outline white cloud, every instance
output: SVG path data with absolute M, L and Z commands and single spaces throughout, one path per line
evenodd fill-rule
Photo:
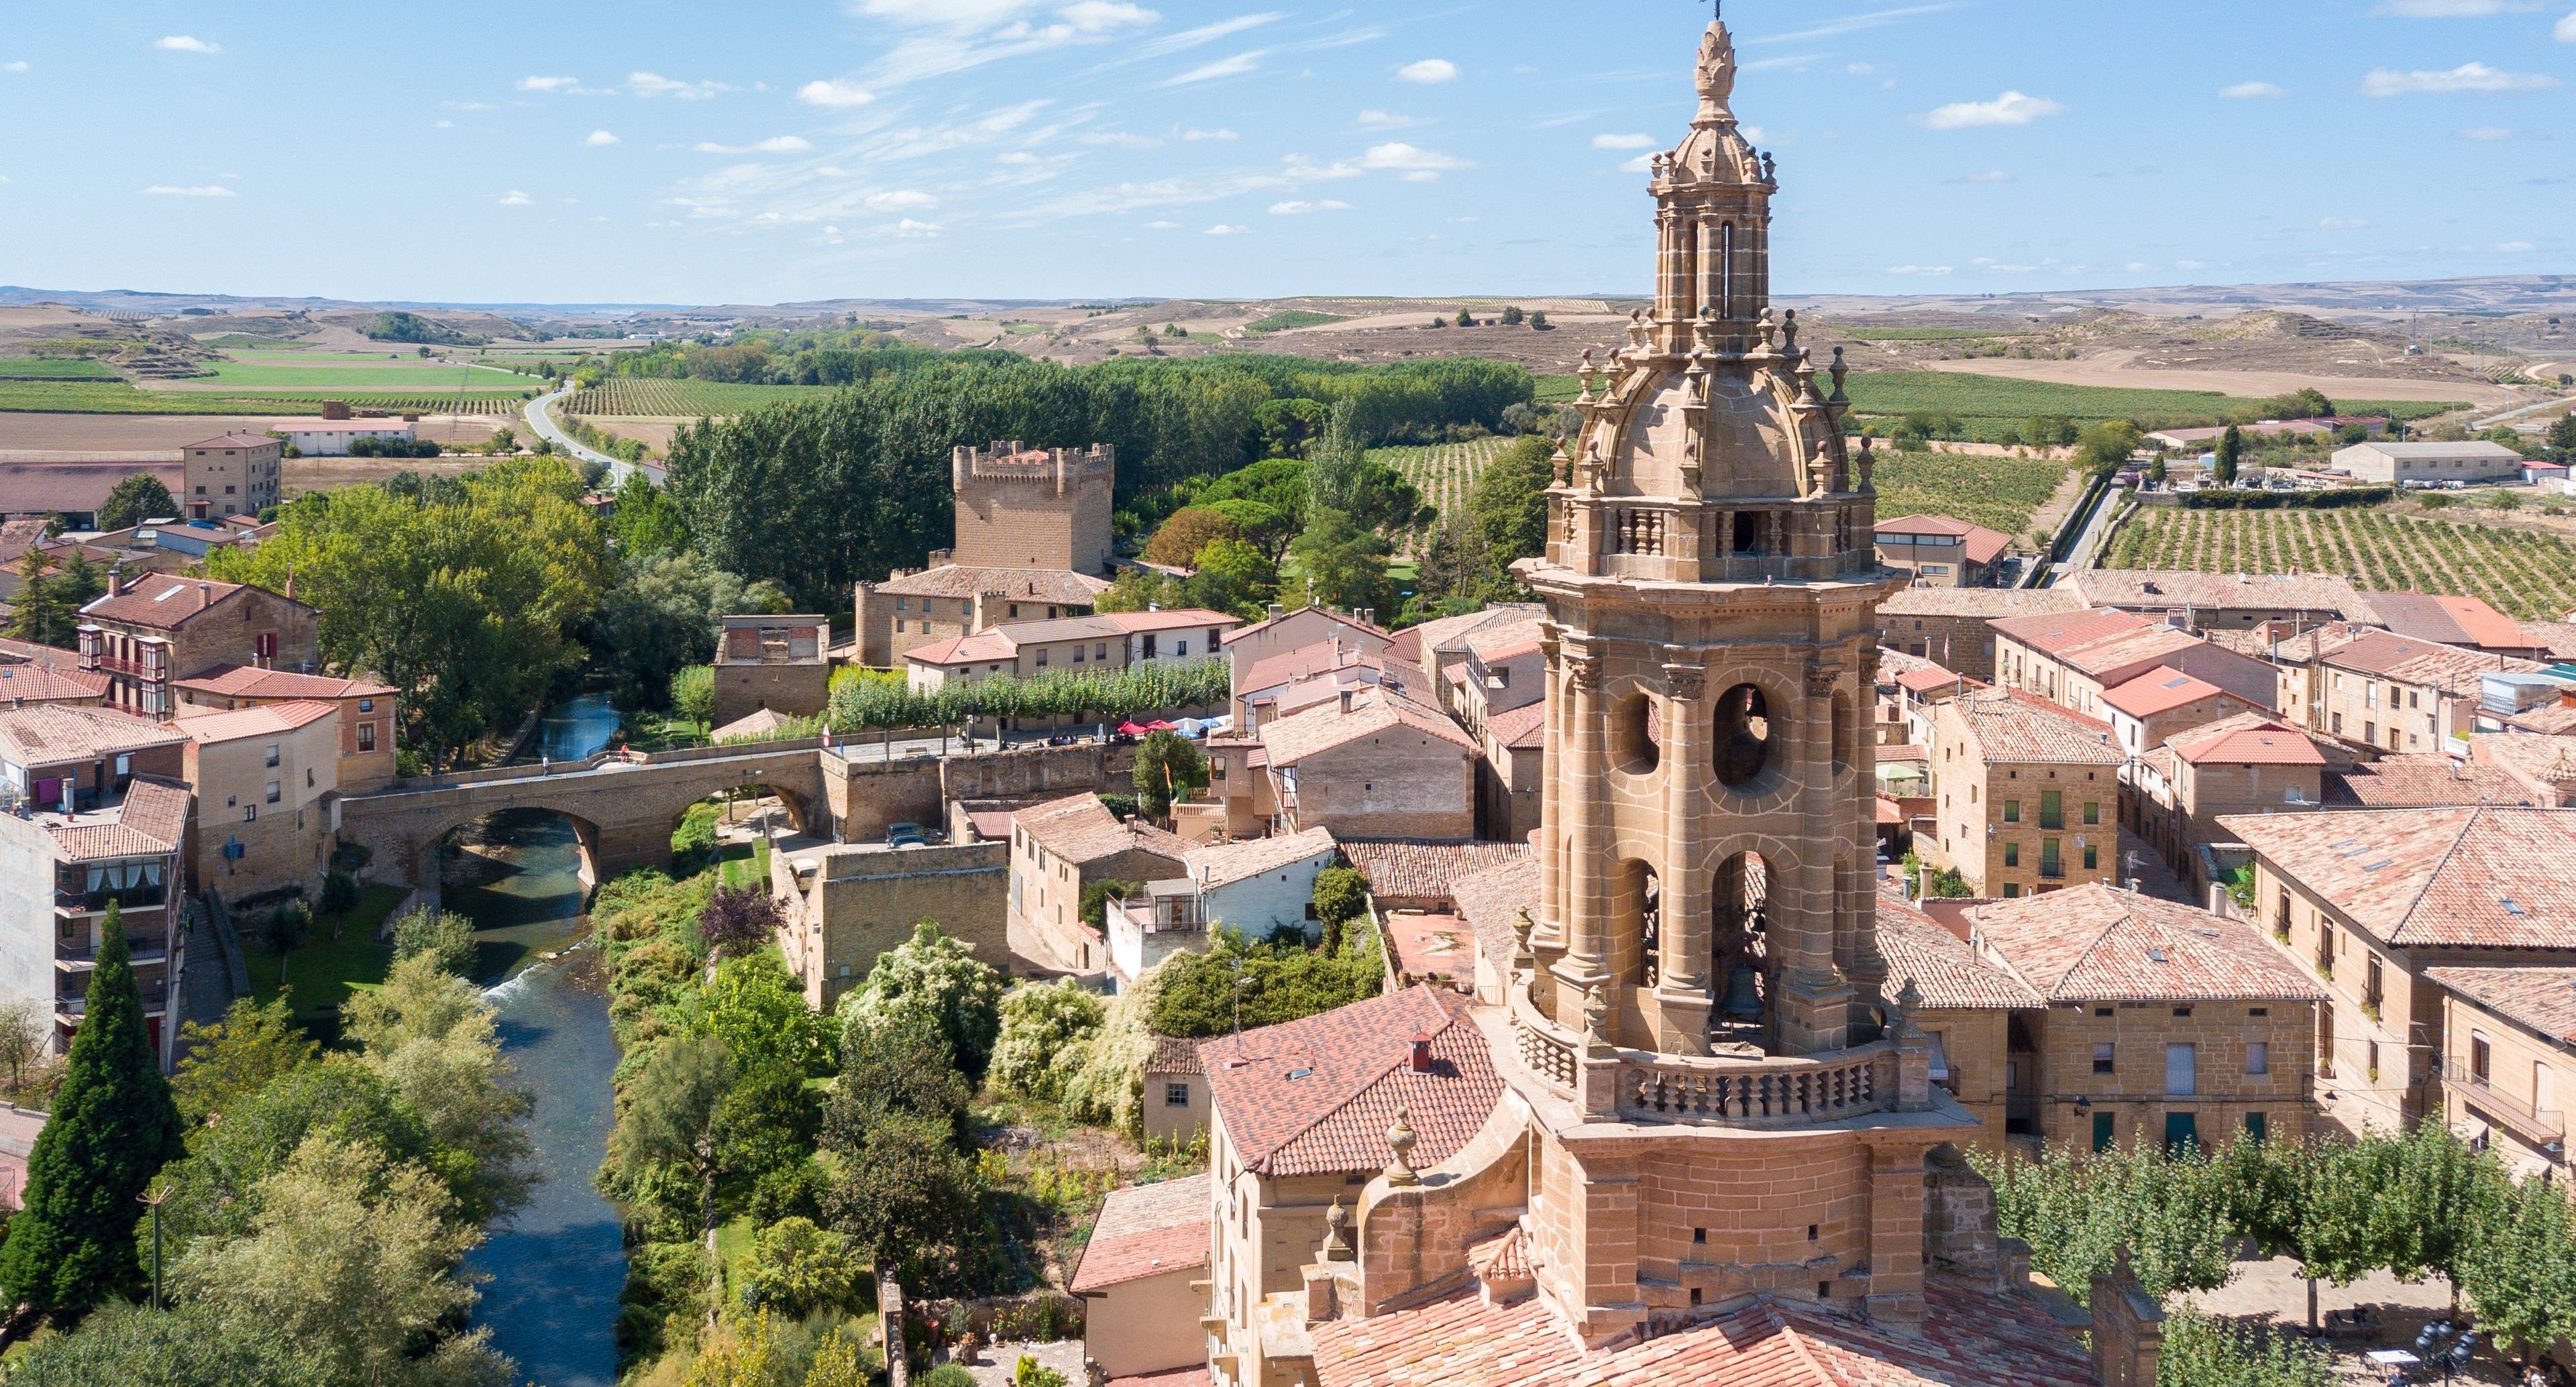
M 1136 46 L 1135 53 L 1138 58 L 1157 57 L 1184 50 L 1276 21 L 1284 16 L 1278 12 L 1265 12 L 1240 16 L 1177 32 Z
M 919 210 L 935 205 L 937 199 L 929 194 L 914 190 L 894 190 L 869 195 L 865 200 L 866 206 L 876 210 Z
M 1146 229 L 1161 230 L 1168 230 L 1179 229 L 1180 224 L 1169 220 L 1156 220 L 1144 224 Z
M 578 78 L 567 76 L 528 76 L 519 80 L 516 85 L 517 90 L 524 92 L 557 92 L 576 90 L 580 85 Z
M 904 218 L 898 222 L 894 230 L 896 234 L 907 236 L 936 236 L 943 228 L 938 224 L 924 222 L 909 218 Z
M 222 52 L 220 45 L 188 35 L 171 35 L 158 39 L 153 45 L 157 50 L 195 53 L 209 55 Z
M 1122 0 L 1080 0 L 1058 12 L 1063 20 L 1081 32 L 1092 33 L 1151 24 L 1161 17 L 1157 12 Z
M 1886 274 L 1897 276 L 1926 276 L 1935 277 L 1946 276 L 1952 273 L 1952 267 L 1944 265 L 1940 266 L 1908 265 L 1887 267 Z
M 2044 265 L 2022 264 L 1999 261 L 1988 257 L 1977 257 L 1971 263 L 1989 273 L 2012 274 L 2016 275 L 2036 273 L 2056 262 L 2051 261 Z
M 2526 12 L 2540 8 L 2535 0 L 2386 0 L 2374 10 L 2381 14 L 2411 18 L 2447 18 L 2486 17 L 2511 12 Z
M 1399 80 L 1413 84 L 1434 85 L 1456 80 L 1460 74 L 1456 65 L 1449 60 L 1434 58 L 1416 61 L 1399 67 L 1395 72 Z
M 1997 184 L 2011 182 L 2011 176 L 2006 170 L 1994 169 L 1968 175 L 1958 181 L 1969 184 Z
M 1156 148 L 1163 144 L 1162 139 L 1126 132 L 1089 132 L 1076 137 L 1079 142 L 1088 145 L 1134 149 Z
M 2576 13 L 2571 13 L 2557 22 L 2552 31 L 2556 40 L 2562 43 L 2576 44 Z
M 513 190 L 499 199 L 499 206 L 522 207 L 535 205 L 534 199 L 523 191 Z
M 728 84 L 714 81 L 689 82 L 670 78 L 648 71 L 635 71 L 628 76 L 628 88 L 637 97 L 650 98 L 668 95 L 681 100 L 702 100 L 733 90 Z
M 2128 262 L 2123 268 L 2130 273 L 2145 273 L 2152 267 L 2146 262 Z
M 840 80 L 816 80 L 799 87 L 795 98 L 806 104 L 831 109 L 850 109 L 868 104 L 876 100 L 873 94 L 854 83 Z
M 1590 143 L 1593 148 L 1603 150 L 1634 150 L 1654 148 L 1658 142 L 1654 136 L 1647 134 L 1605 134 L 1595 135 Z
M 1220 223 L 1209 228 L 1204 234 L 1210 236 L 1225 236 L 1249 234 L 1250 228 L 1242 226 L 1224 224 Z
M 2189 272 L 2195 272 L 2208 268 L 2207 262 L 2196 260 L 2186 259 L 2175 262 L 2177 269 Z
M 2494 142 L 2507 141 L 2515 138 L 2515 132 L 2509 128 L 2499 127 L 2476 127 L 2457 131 L 2457 138 L 2478 142 Z
M 442 119 L 434 122 L 433 128 L 442 130 L 455 128 L 453 120 Z
M 1182 138 L 1187 143 L 1212 142 L 1232 142 L 1239 138 L 1237 132 L 1226 127 L 1212 130 L 1189 129 L 1183 133 Z
M 1443 172 L 1469 167 L 1467 161 L 1402 142 L 1390 142 L 1370 147 L 1363 156 L 1362 167 L 1373 170 L 1395 171 L 1414 181 L 1430 181 Z
M 2526 241 L 2512 241 L 2498 244 L 2495 248 L 2497 252 L 2509 254 L 2518 254 L 2530 252 L 2537 248 L 2533 243 Z
M 2066 109 L 2062 103 L 2049 99 L 2032 97 L 2015 90 L 2008 90 L 1992 101 L 1951 103 L 1934 109 L 1922 118 L 1924 124 L 1935 130 L 1949 130 L 1966 128 L 2027 125 L 2038 119 L 2058 114 Z
M 144 195 L 198 198 L 231 198 L 239 195 L 233 190 L 219 185 L 176 186 L 172 185 L 151 185 L 141 190 Z
M 1642 154 L 1619 165 L 1619 171 L 1634 174 L 1644 174 L 1652 172 L 1653 162 L 1653 154 Z
M 593 131 L 584 141 L 585 145 L 592 147 L 606 147 L 620 143 L 619 137 L 604 128 Z
M 1417 119 L 1408 115 L 1372 108 L 1359 111 L 1355 123 L 1363 129 L 1392 129 L 1408 127 L 1419 123 Z
M 725 145 L 712 142 L 700 142 L 692 146 L 695 152 L 732 155 L 763 153 L 788 153 L 811 152 L 815 146 L 800 136 L 787 135 L 768 138 L 749 145 Z
M 0 66 L 0 71 L 15 74 L 30 71 L 30 64 L 24 60 L 15 60 Z
M 2319 229 L 2332 230 L 2353 230 L 2366 228 L 2372 224 L 2367 219 L 2357 218 L 2325 217 L 2318 222 Z
M 1274 215 L 1303 215 L 1321 212 L 1350 210 L 1350 203 L 1335 199 L 1317 201 L 1293 200 L 1272 204 L 1267 211 Z
M 2417 70 L 2403 73 L 2392 69 L 2376 69 L 2367 76 L 2362 87 L 2366 95 L 2377 99 L 2412 94 L 2496 93 L 2552 88 L 2559 85 L 2556 79 L 2542 74 L 2513 73 L 2497 69 L 2482 62 L 2471 61 L 2453 69 L 2441 71 Z
M 2222 88 L 2219 94 L 2223 99 L 2240 100 L 2275 99 L 2287 95 L 2282 87 L 2266 81 L 2248 81 Z
M 1163 87 L 1176 87 L 1252 72 L 1268 50 L 1253 50 L 1191 69 L 1162 83 Z
M 1875 11 L 1826 21 L 1806 29 L 1748 39 L 1748 43 L 1773 43 L 1796 42 L 1837 36 L 1884 26 L 1907 18 L 1947 11 L 1957 6 L 1949 0 L 1942 3 L 1922 4 Z
M 997 156 L 995 161 L 1001 164 L 1015 166 L 1033 166 L 1042 162 L 1037 155 L 1023 151 L 1008 151 Z

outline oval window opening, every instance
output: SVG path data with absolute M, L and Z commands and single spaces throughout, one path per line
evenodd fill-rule
M 1740 684 L 1726 691 L 1719 703 L 1716 722 L 1716 773 L 1722 785 L 1738 789 L 1761 776 L 1769 766 L 1773 749 L 1773 731 L 1765 694 L 1752 684 Z

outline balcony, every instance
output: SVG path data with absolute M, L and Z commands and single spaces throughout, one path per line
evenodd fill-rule
M 2536 1110 L 2523 1100 L 2512 1097 L 2493 1087 L 2488 1078 L 2473 1073 L 2465 1062 L 2454 1061 L 2451 1068 L 2465 1104 L 2485 1114 L 2496 1123 L 2512 1131 L 2532 1146 L 2545 1147 L 2562 1141 L 2565 1134 L 2564 1112 L 2552 1110 Z
M 1786 1128 L 1886 1111 L 1896 1100 L 1896 1050 L 1892 1043 L 1881 1041 L 1824 1057 L 1693 1057 L 1615 1048 L 1615 1116 L 1629 1120 L 1754 1129 Z M 1536 1012 L 1521 987 L 1512 988 L 1509 1014 L 1516 1053 L 1525 1069 L 1566 1096 L 1581 1101 L 1586 1069 L 1600 1063 L 1582 1058 L 1586 1042 Z
M 86 938 L 76 939 L 58 938 L 55 961 L 58 972 L 84 974 L 95 968 L 97 960 L 96 948 Z M 129 940 L 129 961 L 138 967 L 166 962 L 170 948 L 165 940 L 157 938 L 134 938 Z
M 150 682 L 164 681 L 168 677 L 166 663 L 136 661 L 99 655 L 92 662 L 97 670 Z
M 86 1013 L 86 999 L 84 995 L 57 995 L 55 1010 L 57 1022 L 76 1027 Z M 165 982 L 155 981 L 146 984 L 140 989 L 146 1015 L 160 1015 L 166 1012 L 169 991 Z
M 104 913 L 112 901 L 127 915 L 143 909 L 159 909 L 168 902 L 167 886 L 155 884 L 111 890 L 85 891 L 56 888 L 55 899 L 57 917 L 75 918 Z

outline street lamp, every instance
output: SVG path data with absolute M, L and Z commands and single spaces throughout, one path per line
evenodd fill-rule
M 152 1288 L 151 1305 L 155 1310 L 166 1309 L 162 1287 L 162 1251 L 163 1247 L 160 1216 L 160 1208 L 166 1197 L 166 1191 L 145 1193 L 137 1196 L 138 1202 L 145 1204 L 150 1210 L 153 1248 L 152 1257 Z

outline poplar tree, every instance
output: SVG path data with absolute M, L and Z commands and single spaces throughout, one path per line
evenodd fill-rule
M 143 1207 L 137 1200 L 163 1165 L 183 1154 L 183 1124 L 151 1043 L 118 905 L 109 904 L 97 960 L 55 1108 L 30 1153 L 24 1208 L 10 1221 L 6 1246 L 0 1246 L 0 1293 L 64 1321 L 75 1320 L 100 1304 L 140 1289 L 143 1279 L 135 1232 Z

